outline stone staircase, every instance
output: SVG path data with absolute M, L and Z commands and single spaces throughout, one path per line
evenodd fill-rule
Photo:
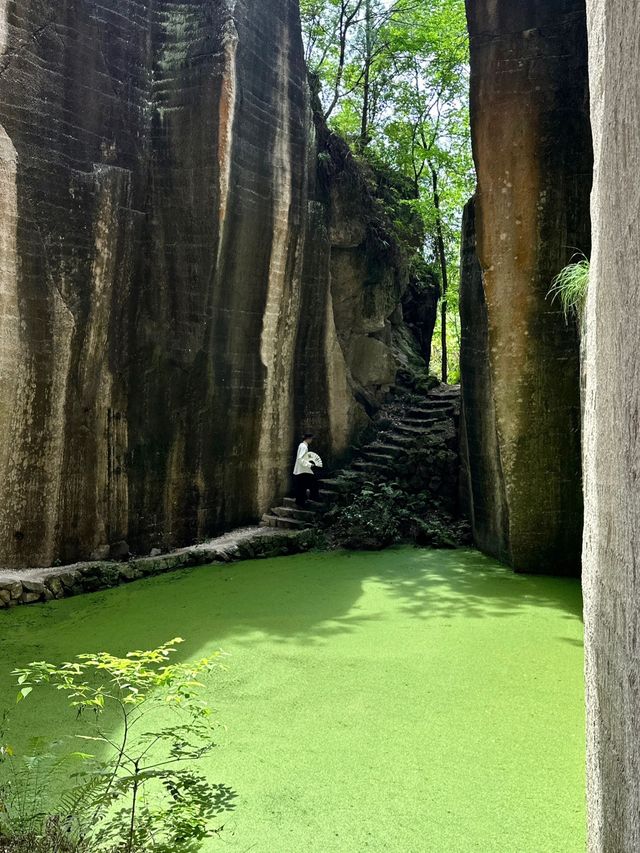
M 383 408 L 374 422 L 375 436 L 355 453 L 352 461 L 348 467 L 334 472 L 320 483 L 320 502 L 308 501 L 305 509 L 298 508 L 293 497 L 285 497 L 280 504 L 263 516 L 262 526 L 292 530 L 303 530 L 314 526 L 320 513 L 324 512 L 339 497 L 340 493 L 366 482 L 377 483 L 392 481 L 400 458 L 408 451 L 413 451 L 428 443 L 447 449 L 457 449 L 458 423 L 460 412 L 460 386 L 439 386 L 422 399 L 408 403 L 394 401 Z

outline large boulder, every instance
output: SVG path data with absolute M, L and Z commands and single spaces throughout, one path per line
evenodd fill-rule
M 479 547 L 508 561 L 517 571 L 579 573 L 582 521 L 580 442 L 579 341 L 575 324 L 565 322 L 560 306 L 547 297 L 553 278 L 577 250 L 590 252 L 589 192 L 591 187 L 592 157 L 588 109 L 587 49 L 584 0 L 467 0 L 471 44 L 472 136 L 478 183 L 475 211 L 475 247 L 479 268 L 466 261 L 461 300 L 466 307 L 462 338 L 463 384 L 469 498 Z M 485 362 L 474 367 L 475 358 Z

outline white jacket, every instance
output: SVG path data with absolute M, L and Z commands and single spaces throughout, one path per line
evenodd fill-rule
M 293 472 L 294 475 L 307 474 L 313 474 L 313 468 L 307 457 L 309 450 L 307 443 L 303 441 L 298 448 L 295 465 Z

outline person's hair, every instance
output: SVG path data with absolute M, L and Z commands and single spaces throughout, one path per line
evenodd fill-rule
M 306 439 L 314 438 L 314 434 L 310 432 L 305 432 L 303 437 L 306 441 Z

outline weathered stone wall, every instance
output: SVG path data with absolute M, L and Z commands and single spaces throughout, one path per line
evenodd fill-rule
M 636 0 L 588 0 L 592 113 L 595 154 L 595 174 L 593 198 L 593 250 L 587 310 L 585 423 L 584 430 L 585 512 L 584 568 L 588 749 L 589 850 L 593 853 L 632 853 L 640 849 L 640 658 L 638 644 L 640 633 L 640 488 L 640 445 L 638 439 L 640 401 L 640 311 L 639 307 L 640 225 L 638 214 L 638 176 L 640 172 L 640 22 Z
M 483 294 L 471 263 L 465 265 L 473 273 L 463 281 L 463 302 L 476 305 L 463 324 L 464 404 L 471 497 L 478 544 L 522 571 L 568 573 L 579 572 L 582 515 L 580 444 L 579 347 L 576 328 L 567 325 L 559 306 L 546 297 L 554 277 L 578 249 L 588 254 L 590 246 L 589 198 L 592 162 L 588 107 L 587 52 L 584 0 L 466 0 L 471 39 L 473 147 L 478 179 L 475 218 L 476 246 Z M 475 357 L 487 359 L 486 368 L 468 370 Z
M 461 252 L 461 279 L 464 283 L 460 296 L 460 312 L 462 335 L 464 345 L 461 349 L 461 381 L 463 401 L 463 416 L 461 420 L 462 474 L 462 494 L 474 541 L 484 550 L 504 561 L 510 560 L 508 540 L 509 520 L 494 402 L 488 330 L 487 312 L 482 273 L 476 252 L 475 203 L 473 198 L 464 210 Z
M 177 0 L 64 3 L 57 0 L 0 0 L 0 565 L 20 567 L 86 558 L 125 540 L 134 551 L 180 545 L 259 516 L 287 483 L 295 433 L 305 422 L 321 432 L 329 455 L 340 455 L 365 414 L 357 395 L 374 396 L 393 376 L 381 352 L 379 371 L 360 341 L 346 341 L 339 329 L 359 319 L 357 300 L 343 312 L 334 309 L 342 292 L 334 286 L 339 260 L 320 252 L 340 216 L 316 190 L 317 149 L 295 0 Z M 321 337 L 312 330 L 318 317 L 325 318 Z

